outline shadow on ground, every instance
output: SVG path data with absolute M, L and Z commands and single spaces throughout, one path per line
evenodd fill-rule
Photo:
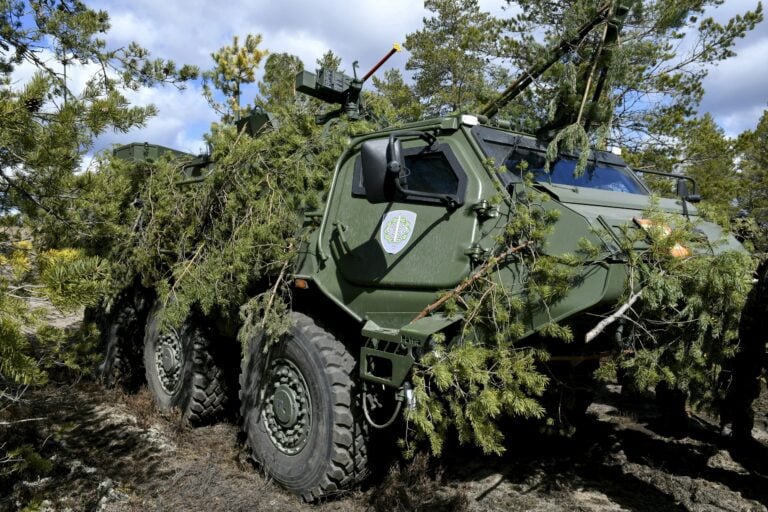
M 159 413 L 146 389 L 132 395 L 102 388 L 95 384 L 85 383 L 62 388 L 49 388 L 25 394 L 24 401 L 0 413 L 0 421 L 12 422 L 12 428 L 1 430 L 0 446 L 5 450 L 26 446 L 38 454 L 37 464 L 27 464 L 10 475 L 0 473 L 0 511 L 27 509 L 93 511 L 198 510 L 225 511 L 320 510 L 358 510 L 357 501 L 351 497 L 316 507 L 306 505 L 273 484 L 248 460 L 238 438 L 238 427 L 229 423 L 194 429 L 182 427 L 179 414 Z
M 39 454 L 40 459 L 33 457 L 31 463 L 24 463 L 12 477 L 6 476 L 0 484 L 12 491 L 0 497 L 0 509 L 13 510 L 21 506 L 55 500 L 63 507 L 87 510 L 97 505 L 101 498 L 114 491 L 114 482 L 121 482 L 125 485 L 141 485 L 168 477 L 168 470 L 163 463 L 165 453 L 170 449 L 159 432 L 139 427 L 133 417 L 116 411 L 108 405 L 108 395 L 94 386 L 79 386 L 28 392 L 23 401 L 4 411 L 3 420 L 12 424 L 4 433 L 7 448 L 24 447 Z
M 687 436 L 675 438 L 660 433 L 658 413 L 646 402 L 629 399 L 607 390 L 599 395 L 578 434 L 569 439 L 554 439 L 528 433 L 518 437 L 510 435 L 507 454 L 503 457 L 479 457 L 474 450 L 457 448 L 448 451 L 451 455 L 442 462 L 448 481 L 469 495 L 471 510 L 575 510 L 598 511 L 618 510 L 659 511 L 698 510 L 765 510 L 768 503 L 768 449 L 758 441 L 745 449 L 732 446 L 728 438 L 722 436 L 718 427 L 705 418 L 691 416 Z
M 27 505 L 48 505 L 50 510 L 142 511 L 147 510 L 305 510 L 322 511 L 465 510 L 489 512 L 507 510 L 561 511 L 590 511 L 765 510 L 768 503 L 768 449 L 761 441 L 737 450 L 709 419 L 692 415 L 686 437 L 671 437 L 658 427 L 659 415 L 648 402 L 628 399 L 608 389 L 597 398 L 578 434 L 570 438 L 551 438 L 520 429 L 509 434 L 508 452 L 502 457 L 484 456 L 475 449 L 448 445 L 443 460 L 400 462 L 402 469 L 388 472 L 383 467 L 367 486 L 317 505 L 307 505 L 273 485 L 248 458 L 235 424 L 227 423 L 191 430 L 180 427 L 179 417 L 158 413 L 146 390 L 134 395 L 125 395 L 85 383 L 65 388 L 53 388 L 27 393 L 24 403 L 2 412 L 2 421 L 42 418 L 3 428 L 1 442 L 7 447 L 28 445 L 41 455 L 45 468 L 25 467 L 11 477 L 0 477 L 0 510 L 18 510 Z M 768 438 L 762 422 L 759 438 Z M 758 404 L 768 405 L 764 395 Z

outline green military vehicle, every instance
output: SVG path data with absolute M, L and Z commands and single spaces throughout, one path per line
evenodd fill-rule
M 240 355 L 238 344 L 208 320 L 189 321 L 176 329 L 160 330 L 158 320 L 161 304 L 152 304 L 152 290 L 128 289 L 113 304 L 106 320 L 107 355 L 102 371 L 112 379 L 131 367 L 144 366 L 149 387 L 161 408 L 179 407 L 188 422 L 202 422 L 221 414 L 238 389 L 242 424 L 254 456 L 280 485 L 311 500 L 349 487 L 366 475 L 371 428 L 376 427 L 363 388 L 387 390 L 411 407 L 409 373 L 414 362 L 430 349 L 432 337 L 439 333 L 450 333 L 462 317 L 442 315 L 433 305 L 439 292 L 457 287 L 489 258 L 527 187 L 520 167 L 534 173 L 538 188 L 551 198 L 542 208 L 558 210 L 559 217 L 541 252 L 553 255 L 576 252 L 585 237 L 603 251 L 580 269 L 581 278 L 566 298 L 527 318 L 527 337 L 551 321 L 566 321 L 585 333 L 614 308 L 626 291 L 628 268 L 618 249 L 622 233 L 629 225 L 641 229 L 643 212 L 649 207 L 650 191 L 618 154 L 593 150 L 584 173 L 575 175 L 577 155 L 561 155 L 549 172 L 544 172 L 547 141 L 512 130 L 493 118 L 498 109 L 599 24 L 608 21 L 607 38 L 615 38 L 626 10 L 605 8 L 572 38 L 553 50 L 551 59 L 530 71 L 478 115 L 457 114 L 355 137 L 338 160 L 323 209 L 304 214 L 304 227 L 310 231 L 290 275 L 295 289 L 290 331 L 284 341 L 264 352 L 258 342 L 250 353 Z M 361 80 L 322 70 L 315 74 L 304 72 L 297 77 L 297 90 L 339 105 L 347 116 L 359 115 Z M 598 340 L 592 343 L 575 342 L 554 357 L 572 369 L 582 363 L 589 371 L 607 347 Z M 695 188 L 681 186 L 679 199 L 659 199 L 660 211 L 695 218 Z M 136 144 L 115 149 L 117 157 L 145 162 L 175 152 L 159 146 Z M 702 222 L 697 225 L 717 251 L 743 250 L 737 241 L 714 224 Z M 493 275 L 516 293 L 525 293 L 519 268 L 513 260 Z M 211 160 L 200 156 L 184 168 L 186 183 L 204 179 Z M 265 113 L 242 121 L 259 126 L 270 121 Z M 130 355 L 143 338 L 143 361 Z

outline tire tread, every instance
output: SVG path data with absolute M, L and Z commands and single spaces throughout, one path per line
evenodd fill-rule
M 294 490 L 307 501 L 312 502 L 348 488 L 362 481 L 368 474 L 367 439 L 367 427 L 357 402 L 355 379 L 356 362 L 343 343 L 305 314 L 294 312 L 295 330 L 301 333 L 317 350 L 324 364 L 324 372 L 330 383 L 330 404 L 333 409 L 334 424 L 332 429 L 331 454 L 323 474 L 310 488 Z M 248 376 L 244 370 L 240 376 L 240 388 L 241 414 L 245 421 L 243 425 L 247 435 L 248 397 Z

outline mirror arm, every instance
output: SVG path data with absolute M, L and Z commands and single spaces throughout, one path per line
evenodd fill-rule
M 396 131 L 389 134 L 389 143 L 391 148 L 394 143 L 394 139 L 402 137 L 417 137 L 423 140 L 427 143 L 430 150 L 437 140 L 436 136 L 431 133 L 427 132 L 413 131 L 405 130 L 400 131 Z
M 629 168 L 634 172 L 663 176 L 673 178 L 673 179 L 690 181 L 693 186 L 693 192 L 683 199 L 689 202 L 694 203 L 699 202 L 700 198 L 698 194 L 698 185 L 695 178 L 688 176 L 653 170 L 639 169 Z

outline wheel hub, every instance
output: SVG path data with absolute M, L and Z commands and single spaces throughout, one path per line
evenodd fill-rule
M 166 373 L 172 373 L 174 368 L 176 368 L 178 364 L 176 351 L 171 348 L 172 347 L 166 345 L 162 347 L 161 359 L 162 363 L 162 367 Z
M 281 451 L 286 454 L 293 455 L 301 451 L 307 442 L 311 424 L 311 405 L 309 391 L 305 380 L 299 369 L 292 362 L 285 359 L 277 359 L 271 364 L 269 373 L 270 380 L 267 386 L 263 419 L 265 427 L 273 444 Z
M 296 394 L 293 390 L 286 386 L 281 386 L 275 391 L 273 405 L 273 409 L 277 420 L 280 425 L 284 427 L 291 427 L 296 424 L 298 419 L 299 407 Z
M 159 337 L 155 352 L 156 365 L 161 386 L 166 393 L 173 394 L 177 389 L 180 383 L 181 369 L 183 365 L 183 352 L 180 339 L 178 334 L 174 329 Z

